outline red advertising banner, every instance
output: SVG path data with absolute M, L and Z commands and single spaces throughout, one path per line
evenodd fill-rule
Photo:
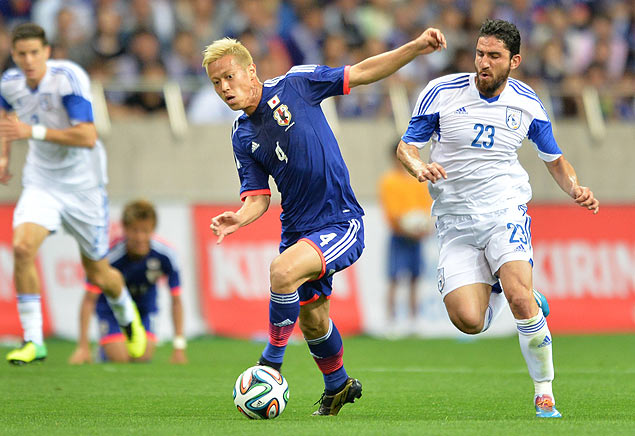
M 23 333 L 19 319 L 16 301 L 16 297 L 13 280 L 13 263 L 12 240 L 13 236 L 12 223 L 14 205 L 0 205 L 0 336 L 13 336 L 22 337 Z M 45 335 L 49 335 L 52 331 L 51 321 L 46 300 L 45 286 L 39 261 L 37 261 L 36 265 L 40 279 L 41 286 L 42 300 L 43 330 Z
M 200 299 L 207 325 L 214 334 L 246 338 L 266 338 L 268 333 L 269 277 L 269 265 L 278 254 L 281 228 L 279 218 L 281 207 L 272 205 L 258 221 L 240 229 L 235 233 L 225 238 L 221 244 L 216 244 L 217 238 L 209 228 L 211 218 L 227 210 L 238 210 L 238 205 L 196 205 L 193 209 L 193 215 L 196 243 L 196 249 L 199 266 Z M 347 335 L 359 333 L 361 324 L 357 285 L 354 265 L 336 274 L 334 278 L 334 288 L 331 301 L 331 316 L 341 333 Z M 297 327 L 295 334 L 299 334 Z
M 532 240 L 534 248 L 534 286 L 545 293 L 550 305 L 549 327 L 553 332 L 576 333 L 635 331 L 635 205 L 613 206 L 602 206 L 598 215 L 576 206 L 540 205 L 530 204 L 529 212 L 532 217 Z

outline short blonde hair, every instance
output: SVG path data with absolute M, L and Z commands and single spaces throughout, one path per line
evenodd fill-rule
M 202 66 L 207 70 L 209 64 L 227 55 L 231 55 L 235 57 L 236 62 L 241 66 L 246 67 L 254 62 L 249 51 L 238 40 L 227 37 L 215 41 L 211 44 L 207 46 L 203 52 L 203 58 Z

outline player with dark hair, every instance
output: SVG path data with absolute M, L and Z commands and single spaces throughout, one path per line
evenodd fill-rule
M 137 200 L 125 205 L 122 217 L 124 237 L 113 244 L 107 256 L 112 265 L 122 273 L 128 288 L 137 306 L 148 336 L 148 345 L 143 356 L 139 357 L 131 356 L 125 346 L 124 338 L 118 329 L 116 320 L 104 296 L 98 288 L 88 283 L 80 310 L 80 332 L 78 345 L 68 362 L 72 364 L 88 363 L 92 361 L 89 337 L 89 327 L 92 313 L 96 311 L 99 323 L 101 360 L 115 362 L 148 361 L 152 359 L 156 347 L 155 324 L 154 320 L 158 311 L 157 300 L 157 281 L 166 276 L 172 299 L 172 317 L 174 329 L 173 351 L 171 359 L 171 363 L 186 363 L 187 359 L 185 354 L 186 342 L 183 332 L 183 309 L 180 294 L 180 276 L 175 254 L 173 249 L 154 235 L 157 223 L 157 214 L 153 204 L 145 200 Z
M 532 288 L 533 256 L 530 227 L 531 221 L 526 204 L 531 198 L 530 178 L 518 161 L 517 150 L 526 136 L 535 143 L 538 154 L 559 186 L 581 206 L 595 213 L 599 212 L 599 203 L 589 188 L 579 185 L 576 173 L 570 163 L 565 159 L 554 138 L 549 118 L 539 98 L 528 85 L 509 77 L 510 71 L 520 66 L 520 35 L 514 24 L 499 20 L 488 20 L 483 23 L 476 44 L 475 73 L 455 74 L 432 80 L 419 96 L 409 125 L 399 145 L 398 156 L 412 175 L 422 182 L 430 181 L 429 190 L 434 200 L 432 212 L 437 218 L 437 235 L 439 246 L 438 287 L 451 320 L 458 329 L 469 334 L 476 334 L 486 330 L 500 311 L 508 302 L 516 321 L 521 350 L 536 388 L 534 398 L 536 417 L 559 418 L 551 386 L 554 374 L 552 356 L 552 340 L 545 317 L 548 313 L 546 298 Z M 418 150 L 431 140 L 430 163 L 420 160 Z
M 30 23 L 18 25 L 13 33 L 11 55 L 18 68 L 12 68 L 3 73 L 0 85 L 0 182 L 6 183 L 10 180 L 9 159 L 11 142 L 18 140 L 28 140 L 29 150 L 23 172 L 23 190 L 14 213 L 13 228 L 14 277 L 19 315 L 24 332 L 24 345 L 8 353 L 6 358 L 10 363 L 21 365 L 45 359 L 48 354 L 43 340 L 40 284 L 35 263 L 37 251 L 47 236 L 62 226 L 73 236 L 80 246 L 82 264 L 89 280 L 103 291 L 125 337 L 130 354 L 137 357 L 144 355 L 146 344 L 146 334 L 138 313 L 119 271 L 111 267 L 105 258 L 108 248 L 108 201 L 105 186 L 107 181 L 105 151 L 97 136 L 93 118 L 89 77 L 81 67 L 67 60 L 49 60 L 50 50 L 44 31 L 40 26 Z
M 258 362 L 280 370 L 286 346 L 297 320 L 311 353 L 324 377 L 325 387 L 316 415 L 336 415 L 343 405 L 361 397 L 362 387 L 359 381 L 348 376 L 342 361 L 343 350 L 341 336 L 328 314 L 333 274 L 349 266 L 359 258 L 364 248 L 362 211 L 350 186 L 348 171 L 342 157 L 336 140 L 320 107 L 320 102 L 331 96 L 346 94 L 355 86 L 372 83 L 390 75 L 419 55 L 433 52 L 445 46 L 445 37 L 437 29 L 428 29 L 416 39 L 394 50 L 367 59 L 355 65 L 336 68 L 314 65 L 295 66 L 285 75 L 260 83 L 251 54 L 239 41 L 227 38 L 216 41 L 205 49 L 203 64 L 218 96 L 232 109 L 245 111 L 234 123 L 231 136 L 235 160 L 241 182 L 240 194 L 244 204 L 237 212 L 227 211 L 213 218 L 211 227 L 220 242 L 228 235 L 259 218 L 268 208 L 270 200 L 269 175 L 273 178 L 282 196 L 282 233 L 279 256 L 270 265 L 269 341 Z

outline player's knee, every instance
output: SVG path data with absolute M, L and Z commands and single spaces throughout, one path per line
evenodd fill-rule
M 508 292 L 506 296 L 508 300 L 510 308 L 515 317 L 521 319 L 526 319 L 530 318 L 534 315 L 536 304 L 531 290 L 527 289 L 522 289 L 517 292 Z
M 104 289 L 106 282 L 106 278 L 104 274 L 100 271 L 96 269 L 92 268 L 87 268 L 85 271 L 87 280 L 92 284 L 96 286 L 101 289 Z
M 480 314 L 476 312 L 472 311 L 469 311 L 461 313 L 455 314 L 451 314 L 450 318 L 452 322 L 458 329 L 464 333 L 469 334 L 477 334 L 481 332 L 483 328 L 484 322 L 484 317 Z
M 292 292 L 295 281 L 293 271 L 282 262 L 276 259 L 271 263 L 270 270 L 270 281 L 272 290 L 279 293 Z
M 14 241 L 13 246 L 14 261 L 16 264 L 16 266 L 20 266 L 24 264 L 32 261 L 35 259 L 36 251 L 36 247 L 32 244 L 25 240 L 17 240 L 19 241 Z

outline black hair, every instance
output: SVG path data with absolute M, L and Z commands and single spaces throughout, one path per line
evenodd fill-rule
M 487 18 L 483 23 L 479 31 L 478 37 L 489 36 L 493 36 L 503 42 L 508 50 L 510 51 L 510 58 L 520 53 L 521 36 L 518 28 L 513 23 L 498 19 L 492 20 Z
M 14 29 L 12 37 L 12 43 L 14 46 L 17 41 L 27 39 L 38 39 L 42 41 L 43 47 L 49 45 L 48 41 L 46 37 L 44 29 L 40 26 L 34 23 L 24 23 L 19 25 Z

